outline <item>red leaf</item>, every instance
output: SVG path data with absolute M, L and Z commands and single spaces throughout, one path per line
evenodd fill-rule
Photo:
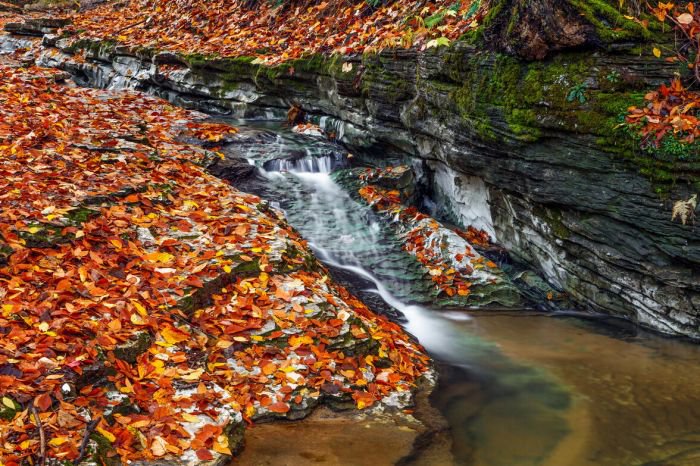
M 212 460 L 213 456 L 209 449 L 200 449 L 196 451 L 197 458 L 203 461 Z
M 34 406 L 36 407 L 41 411 L 46 411 L 50 408 L 52 404 L 52 400 L 50 394 L 44 393 L 37 397 L 34 401 Z

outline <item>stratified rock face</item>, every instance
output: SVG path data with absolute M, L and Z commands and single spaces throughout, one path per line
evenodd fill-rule
M 625 135 L 616 131 L 617 117 L 635 100 L 631 90 L 655 87 L 674 73 L 673 65 L 620 49 L 614 53 L 569 53 L 541 63 L 522 63 L 512 58 L 483 52 L 463 43 L 421 54 L 411 50 L 393 50 L 380 55 L 348 58 L 344 72 L 342 59 L 312 59 L 274 68 L 262 68 L 242 59 L 215 59 L 208 61 L 166 60 L 170 65 L 160 66 L 154 56 L 113 45 L 85 42 L 75 45 L 55 39 L 47 43 L 58 46 L 45 51 L 40 63 L 71 71 L 84 83 L 102 87 L 140 87 L 177 103 L 210 112 L 238 116 L 278 115 L 295 102 L 312 114 L 331 116 L 321 126 L 328 127 L 349 147 L 407 154 L 425 161 L 424 177 L 442 197 L 444 213 L 455 222 L 478 221 L 515 254 L 532 264 L 586 307 L 625 317 L 662 332 L 700 337 L 700 234 L 697 227 L 671 222 L 671 203 L 662 201 L 648 175 L 640 175 L 640 167 L 653 167 L 656 162 L 628 150 L 626 158 L 614 155 L 628 149 Z M 687 199 L 698 190 L 698 166 L 682 162 L 675 167 L 678 183 L 662 187 L 670 200 Z M 78 48 L 86 51 L 89 61 L 81 62 L 70 57 Z M 583 98 L 572 101 L 567 97 L 574 88 L 582 89 Z

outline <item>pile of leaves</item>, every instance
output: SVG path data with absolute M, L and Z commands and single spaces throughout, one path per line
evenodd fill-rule
M 415 46 L 421 48 L 446 44 L 476 26 L 486 12 L 481 0 L 439 0 L 421 1 L 413 0 L 389 2 L 375 7 L 365 0 L 276 2 L 252 2 L 232 0 L 130 0 L 100 7 L 75 17 L 72 29 L 80 38 L 111 39 L 128 46 L 143 46 L 182 53 L 224 56 L 254 56 L 259 63 L 274 64 L 315 53 L 330 53 L 353 54 L 380 50 L 386 48 Z
M 681 36 L 680 45 L 667 60 L 672 62 L 679 61 L 687 63 L 689 68 L 693 70 L 696 80 L 700 81 L 700 34 L 700 11 L 695 11 L 695 4 L 692 2 L 688 2 L 683 6 L 677 5 L 673 2 L 660 2 L 655 6 L 651 6 L 651 13 L 662 23 L 671 23 Z M 662 53 L 661 50 L 654 48 L 654 55 L 660 57 Z
M 91 439 L 99 439 L 103 455 L 129 460 L 202 461 L 233 453 L 235 428 L 255 419 L 298 416 L 326 399 L 365 408 L 395 394 L 407 394 L 428 367 L 428 357 L 399 327 L 377 316 L 330 279 L 299 236 L 265 203 L 207 174 L 205 167 L 222 154 L 205 148 L 236 129 L 201 121 L 202 115 L 172 107 L 163 101 L 131 92 L 114 93 L 61 86 L 62 73 L 45 69 L 0 67 L 0 370 L 0 457 L 5 466 L 36 464 L 48 459 L 72 462 L 90 453 Z M 182 144 L 182 135 L 202 141 L 202 146 Z
M 650 92 L 645 95 L 645 104 L 642 108 L 630 107 L 626 119 L 626 123 L 634 127 L 641 138 L 642 148 L 658 149 L 667 136 L 671 136 L 676 140 L 686 144 L 694 144 L 700 135 L 700 129 L 698 115 L 700 108 L 700 93 L 686 89 L 680 79 L 674 79 L 669 86 L 661 85 L 658 90 Z
M 464 297 L 468 296 L 474 280 L 479 281 L 483 279 L 479 271 L 487 267 L 495 273 L 499 272 L 496 264 L 487 260 L 461 239 L 474 238 L 480 241 L 488 240 L 488 234 L 472 227 L 467 231 L 449 230 L 434 219 L 420 212 L 414 207 L 408 207 L 401 203 L 401 193 L 397 190 L 391 190 L 369 184 L 359 188 L 359 195 L 377 211 L 389 215 L 398 226 L 404 242 L 403 249 L 415 257 L 423 265 L 440 292 L 452 297 L 456 295 Z M 365 179 L 378 177 L 377 172 L 362 175 Z
M 655 153 L 659 151 L 682 158 L 687 157 L 690 152 L 697 151 L 695 144 L 700 132 L 698 124 L 698 109 L 700 105 L 700 93 L 688 89 L 678 76 L 668 86 L 664 84 L 656 90 L 646 94 L 644 107 L 639 108 L 635 106 L 629 108 L 625 121 L 634 136 L 639 138 L 642 149 Z M 682 6 L 677 5 L 673 2 L 660 2 L 655 6 L 650 6 L 651 12 L 661 23 L 670 23 L 678 33 L 677 47 L 668 54 L 665 61 L 685 63 L 693 73 L 695 82 L 700 82 L 700 11 L 696 11 L 694 2 L 689 2 Z M 655 47 L 652 52 L 656 57 L 661 58 L 663 51 Z

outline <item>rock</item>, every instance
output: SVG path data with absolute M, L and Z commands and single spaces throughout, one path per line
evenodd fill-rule
M 416 258 L 422 265 L 426 274 L 438 290 L 439 303 L 443 305 L 481 308 L 491 306 L 506 308 L 514 308 L 522 305 L 519 292 L 496 264 L 485 259 L 467 239 L 472 240 L 468 232 L 450 229 L 436 220 L 402 203 L 402 197 L 406 197 L 406 192 L 400 188 L 413 179 L 410 168 L 401 166 L 368 170 L 354 169 L 335 177 L 348 186 L 354 196 L 369 204 L 388 221 L 402 242 L 404 251 Z M 488 235 L 482 232 L 472 238 L 476 242 L 488 242 Z M 359 191 L 353 177 L 359 179 Z M 472 229 L 473 235 L 478 231 Z
M 33 42 L 29 40 L 22 38 L 18 38 L 7 35 L 0 35 L 0 55 L 6 55 L 11 54 L 19 50 L 28 50 L 32 48 Z
M 13 34 L 35 36 L 41 37 L 45 34 L 54 34 L 57 30 L 70 24 L 71 20 L 64 18 L 29 18 L 21 23 L 13 23 L 13 22 L 5 24 L 4 29 L 6 31 Z
M 134 334 L 129 341 L 117 346 L 114 350 L 115 357 L 131 364 L 134 364 L 139 356 L 145 352 L 146 352 L 153 342 L 153 338 L 151 334 L 145 331 Z
M 24 10 L 20 6 L 10 3 L 6 2 L 2 1 L 4 2 L 0 2 L 0 12 L 20 13 Z
M 244 181 L 256 176 L 257 172 L 257 168 L 249 163 L 244 159 L 232 157 L 227 154 L 224 159 L 215 160 L 212 164 L 207 167 L 208 171 L 213 175 L 234 184 L 238 182 Z

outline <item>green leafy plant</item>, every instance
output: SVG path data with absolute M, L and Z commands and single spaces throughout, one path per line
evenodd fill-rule
M 585 83 L 581 83 L 572 87 L 567 95 L 566 100 L 569 102 L 573 102 L 578 101 L 581 103 L 585 103 L 587 100 L 586 91 L 589 86 Z
M 621 76 L 619 72 L 615 70 L 613 70 L 604 78 L 611 83 L 615 84 L 619 82 L 620 82 Z

